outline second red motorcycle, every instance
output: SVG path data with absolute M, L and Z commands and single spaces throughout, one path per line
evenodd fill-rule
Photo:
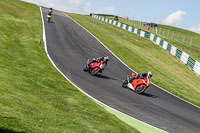
M 104 61 L 96 62 L 91 62 L 91 64 L 89 58 L 87 62 L 87 63 L 84 68 L 84 69 L 82 70 L 87 71 L 93 76 L 99 74 L 97 73 L 102 73 L 102 71 L 103 71 L 106 64 Z
M 135 79 L 132 81 L 128 80 L 130 79 L 127 75 L 127 79 L 124 80 L 122 84 L 122 87 L 127 88 L 128 88 L 139 94 L 143 93 L 148 87 L 149 87 L 151 78 L 147 76 L 146 77 L 145 79 L 139 78 L 140 79 Z M 132 77 L 135 77 L 135 73 L 132 73 Z

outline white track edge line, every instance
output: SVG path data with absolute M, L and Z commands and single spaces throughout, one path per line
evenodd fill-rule
M 149 124 L 135 118 L 128 115 L 113 108 L 105 104 L 100 101 L 99 101 L 88 94 L 82 90 L 77 86 L 69 79 L 58 69 L 49 55 L 47 49 L 46 39 L 45 28 L 44 23 L 43 16 L 41 8 L 41 5 L 40 8 L 41 14 L 43 26 L 43 39 L 45 46 L 45 51 L 48 57 L 52 64 L 65 78 L 73 85 L 79 90 L 87 96 L 96 102 L 101 104 L 116 111 L 117 112 L 126 116 L 137 121 L 149 126 L 156 129 L 167 133 L 167 132 L 163 130 L 153 126 Z M 78 23 L 70 17 L 64 13 L 64 14 L 70 18 L 75 22 L 81 26 L 81 27 L 85 29 L 84 27 L 83 27 Z M 99 41 L 97 38 L 88 31 L 88 33 L 89 33 L 93 36 Z M 105 45 L 104 47 L 106 48 Z M 108 50 L 110 51 L 109 48 Z M 118 58 L 117 55 L 116 57 Z M 126 64 L 125 65 L 128 67 Z

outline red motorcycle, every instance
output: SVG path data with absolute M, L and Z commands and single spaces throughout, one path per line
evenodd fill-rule
M 146 78 L 144 79 L 140 78 L 138 79 L 134 79 L 131 83 L 129 79 L 130 79 L 127 75 L 127 79 L 123 81 L 122 86 L 122 87 L 127 88 L 127 87 L 135 92 L 139 94 L 143 93 L 149 86 L 150 84 L 150 79 L 151 81 L 150 77 L 146 76 Z M 132 73 L 132 77 L 135 77 L 136 74 L 134 73 Z
M 102 73 L 103 69 L 104 71 L 104 66 L 107 64 L 103 61 L 97 62 L 92 62 L 91 64 L 89 58 L 87 62 L 87 63 L 84 68 L 83 70 L 86 72 L 87 71 L 93 76 L 99 74 L 97 73 Z

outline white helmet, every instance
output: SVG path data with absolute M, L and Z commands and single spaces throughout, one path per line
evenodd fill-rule
M 152 77 L 153 73 L 152 72 L 148 72 L 147 76 L 150 78 Z

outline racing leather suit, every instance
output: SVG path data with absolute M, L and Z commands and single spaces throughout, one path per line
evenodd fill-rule
M 99 64 L 99 62 L 104 60 L 104 57 L 100 57 L 95 59 L 94 57 L 91 61 L 90 64 L 96 62 L 98 62 Z
M 90 71 L 91 73 L 92 69 L 91 63 L 98 62 L 99 64 L 99 62 L 104 60 L 104 57 L 100 57 L 98 58 L 94 59 L 96 58 L 94 58 L 90 61 L 88 65 L 89 69 L 89 73 Z
M 140 74 L 136 74 L 135 77 L 131 77 L 129 78 L 129 82 L 131 82 L 132 83 L 134 79 L 139 79 L 137 78 L 146 79 L 147 73 L 142 73 Z
M 50 15 L 51 16 L 53 11 L 51 10 L 53 9 L 49 9 L 48 11 L 48 15 Z

